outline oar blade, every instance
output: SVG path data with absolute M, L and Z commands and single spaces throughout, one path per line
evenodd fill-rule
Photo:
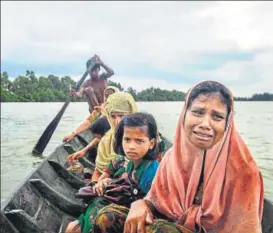
M 32 151 L 33 154 L 42 154 L 44 150 L 52 136 L 60 121 L 65 110 L 70 102 L 70 100 L 67 100 L 60 111 L 59 112 L 51 122 L 45 130 L 39 139 Z
M 59 123 L 62 116 L 67 107 L 70 102 L 70 99 L 66 101 L 62 108 L 59 112 L 47 127 L 39 139 L 32 151 L 33 154 L 38 155 L 42 154 L 44 150 L 52 136 Z M 94 60 L 92 58 L 89 66 L 83 75 L 81 79 L 77 82 L 75 90 L 78 91 L 78 90 L 88 74 L 88 73 L 96 64 Z

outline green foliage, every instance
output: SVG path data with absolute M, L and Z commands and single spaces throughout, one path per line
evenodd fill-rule
M 1 102 L 55 102 L 59 101 L 63 102 L 67 100 L 70 96 L 70 87 L 76 85 L 76 82 L 67 76 L 60 78 L 51 74 L 47 77 L 42 76 L 36 77 L 34 72 L 27 70 L 25 76 L 19 76 L 12 82 L 9 80 L 7 72 L 1 73 Z
M 269 93 L 264 93 L 260 94 L 256 94 L 252 95 L 253 96 L 249 98 L 243 97 L 235 97 L 235 100 L 240 101 L 273 101 L 273 94 Z
M 134 89 L 131 87 L 130 87 L 125 90 L 125 91 L 129 93 L 133 96 L 136 101 L 184 101 L 185 95 L 185 93 L 174 90 L 170 91 L 166 90 L 163 90 L 159 88 L 154 88 L 152 87 L 138 92 Z M 116 83 L 112 81 L 109 80 L 109 85 L 112 85 L 118 87 L 121 91 L 122 89 L 123 92 L 124 88 L 122 88 L 120 83 Z
M 48 77 L 41 76 L 37 77 L 33 71 L 27 70 L 25 76 L 19 76 L 12 82 L 9 80 L 8 73 L 6 72 L 1 73 L 1 102 L 63 102 L 70 98 L 70 88 L 76 86 L 76 82 L 68 76 L 62 77 L 61 78 L 53 75 L 49 75 Z M 138 92 L 134 88 L 130 87 L 126 90 L 118 83 L 109 80 L 109 85 L 116 86 L 122 91 L 126 91 L 130 93 L 134 97 L 136 101 L 184 101 L 185 93 L 175 90 L 170 91 L 152 87 Z M 242 97 L 235 98 L 235 100 L 242 101 L 273 101 L 273 94 L 269 93 L 264 93 L 262 94 L 255 94 L 249 98 L 240 98 Z M 80 98 L 71 99 L 71 101 L 86 101 L 86 97 Z
M 127 90 L 127 92 L 131 94 L 137 102 L 138 99 L 138 96 L 136 90 L 135 90 L 131 87 L 130 86 Z
M 122 92 L 124 89 L 121 85 L 122 84 L 114 82 L 110 80 L 109 79 L 109 84 L 107 85 L 112 86 L 118 87 Z
M 154 88 L 152 87 L 147 89 L 140 91 L 142 92 L 137 93 L 137 99 L 140 101 L 184 101 L 185 97 L 185 93 L 174 90 L 170 91 L 166 90 L 163 90 L 159 88 Z

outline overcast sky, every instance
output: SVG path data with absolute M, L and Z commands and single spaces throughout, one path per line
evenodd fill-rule
M 131 86 L 138 91 L 152 86 L 170 90 L 174 89 L 185 91 L 193 84 L 201 80 L 209 79 L 216 80 L 225 84 L 232 90 L 235 96 L 250 96 L 254 93 L 273 92 L 273 2 L 193 2 L 90 2 L 55 2 L 7 2 L 1 2 L 1 71 L 7 71 L 10 77 L 16 77 L 20 74 L 24 74 L 27 69 L 32 70 L 38 75 L 68 75 L 77 80 L 84 72 L 86 59 L 97 53 L 104 62 L 114 69 L 115 74 L 111 79 L 119 82 L 126 88 Z

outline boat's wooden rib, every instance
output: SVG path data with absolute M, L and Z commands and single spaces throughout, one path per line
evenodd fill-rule
M 72 173 L 66 170 L 66 168 L 61 165 L 61 164 L 54 160 L 48 160 L 48 163 L 52 166 L 59 176 L 66 180 L 68 183 L 76 189 L 78 189 L 84 186 L 85 184 L 85 182 L 81 179 Z
M 30 183 L 30 179 L 40 179 L 56 192 L 60 193 L 69 200 L 72 200 L 75 205 L 79 207 L 79 206 L 83 207 L 84 203 L 74 197 L 77 189 L 67 182 L 67 180 L 59 175 L 51 165 L 50 165 L 47 160 L 38 166 L 36 170 L 29 174 L 21 183 L 1 205 L 0 232 L 3 233 L 20 233 L 24 232 L 29 233 L 29 230 L 25 231 L 15 226 L 5 214 L 16 209 L 21 209 L 32 218 L 35 219 L 39 227 L 44 232 L 48 232 L 52 233 L 63 232 L 69 222 L 75 219 L 74 217 L 64 211 L 56 205 L 47 200 L 47 198 L 40 193 L 39 187 Z M 60 165 L 64 166 L 65 160 L 69 154 L 65 149 L 63 144 L 58 146 L 49 157 L 48 160 L 53 160 L 60 163 Z M 76 138 L 70 143 L 75 150 L 83 149 L 83 144 Z M 90 140 L 92 136 L 91 132 L 88 130 L 81 134 L 82 137 Z M 76 213 L 72 211 L 74 216 Z
M 71 142 L 62 144 L 56 148 L 46 161 L 39 165 L 37 169 L 28 176 L 16 189 L 5 202 L 1 203 L 0 228 L 0 233 L 29 233 L 33 232 L 52 233 L 59 233 L 64 232 L 68 223 L 73 220 L 78 216 L 85 206 L 81 200 L 75 198 L 75 193 L 83 184 L 78 178 L 71 174 L 67 173 L 64 169 L 65 160 L 69 154 L 82 149 L 86 144 L 92 140 L 92 135 L 89 129 Z M 262 227 L 263 233 L 273 233 L 273 203 L 265 198 L 264 205 Z M 85 167 L 94 168 L 94 164 L 85 159 L 80 161 Z M 171 143 L 167 143 L 166 150 L 171 146 Z
M 80 158 L 79 161 L 82 165 L 83 163 L 84 168 L 85 167 L 91 168 L 91 170 L 95 170 L 95 164 L 91 162 L 87 159 L 84 157 L 82 158 Z
M 72 146 L 74 145 L 70 144 L 66 143 L 68 144 L 64 144 L 64 148 L 67 152 L 69 154 L 75 153 L 77 150 Z
M 1 232 L 6 233 L 19 233 L 19 232 L 15 227 L 9 220 L 6 215 L 1 213 L 0 218 L 0 232 L 3 233 Z
M 58 192 L 52 188 L 46 183 L 43 180 L 39 179 L 31 179 L 30 182 L 32 184 L 36 187 L 43 196 L 45 198 L 51 203 L 63 211 L 75 217 L 79 216 L 84 210 L 85 209 L 85 205 L 83 203 L 77 202 L 68 198 L 62 194 Z
M 7 217 L 14 225 L 17 229 L 20 229 L 20 232 L 29 232 L 42 233 L 43 231 L 38 225 L 36 221 L 27 214 L 27 213 L 20 209 L 16 209 L 14 210 L 13 210 L 5 212 L 5 214 Z
M 84 147 L 88 145 L 90 143 L 91 139 L 92 138 L 85 138 L 80 135 L 76 135 L 77 139 L 81 142 Z

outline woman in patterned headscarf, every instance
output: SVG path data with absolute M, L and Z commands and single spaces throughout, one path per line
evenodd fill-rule
M 88 168 L 84 169 L 83 165 L 77 160 L 87 155 L 88 155 L 88 159 L 92 162 L 95 160 L 97 153 L 97 147 L 101 139 L 108 130 L 110 126 L 109 125 L 108 121 L 105 116 L 105 112 L 104 105 L 100 106 L 96 106 L 92 113 L 88 117 L 84 122 L 80 124 L 74 132 L 67 136 L 62 140 L 65 142 L 69 142 L 73 140 L 77 134 L 79 134 L 83 132 L 89 128 L 93 135 L 92 141 L 81 150 L 71 154 L 67 157 L 67 161 L 66 166 L 68 171 L 70 171 L 83 179 L 84 173 L 91 175 L 92 171 Z M 121 91 L 117 87 L 113 86 L 108 86 L 104 92 L 104 97 L 105 105 L 109 96 L 115 93 Z

